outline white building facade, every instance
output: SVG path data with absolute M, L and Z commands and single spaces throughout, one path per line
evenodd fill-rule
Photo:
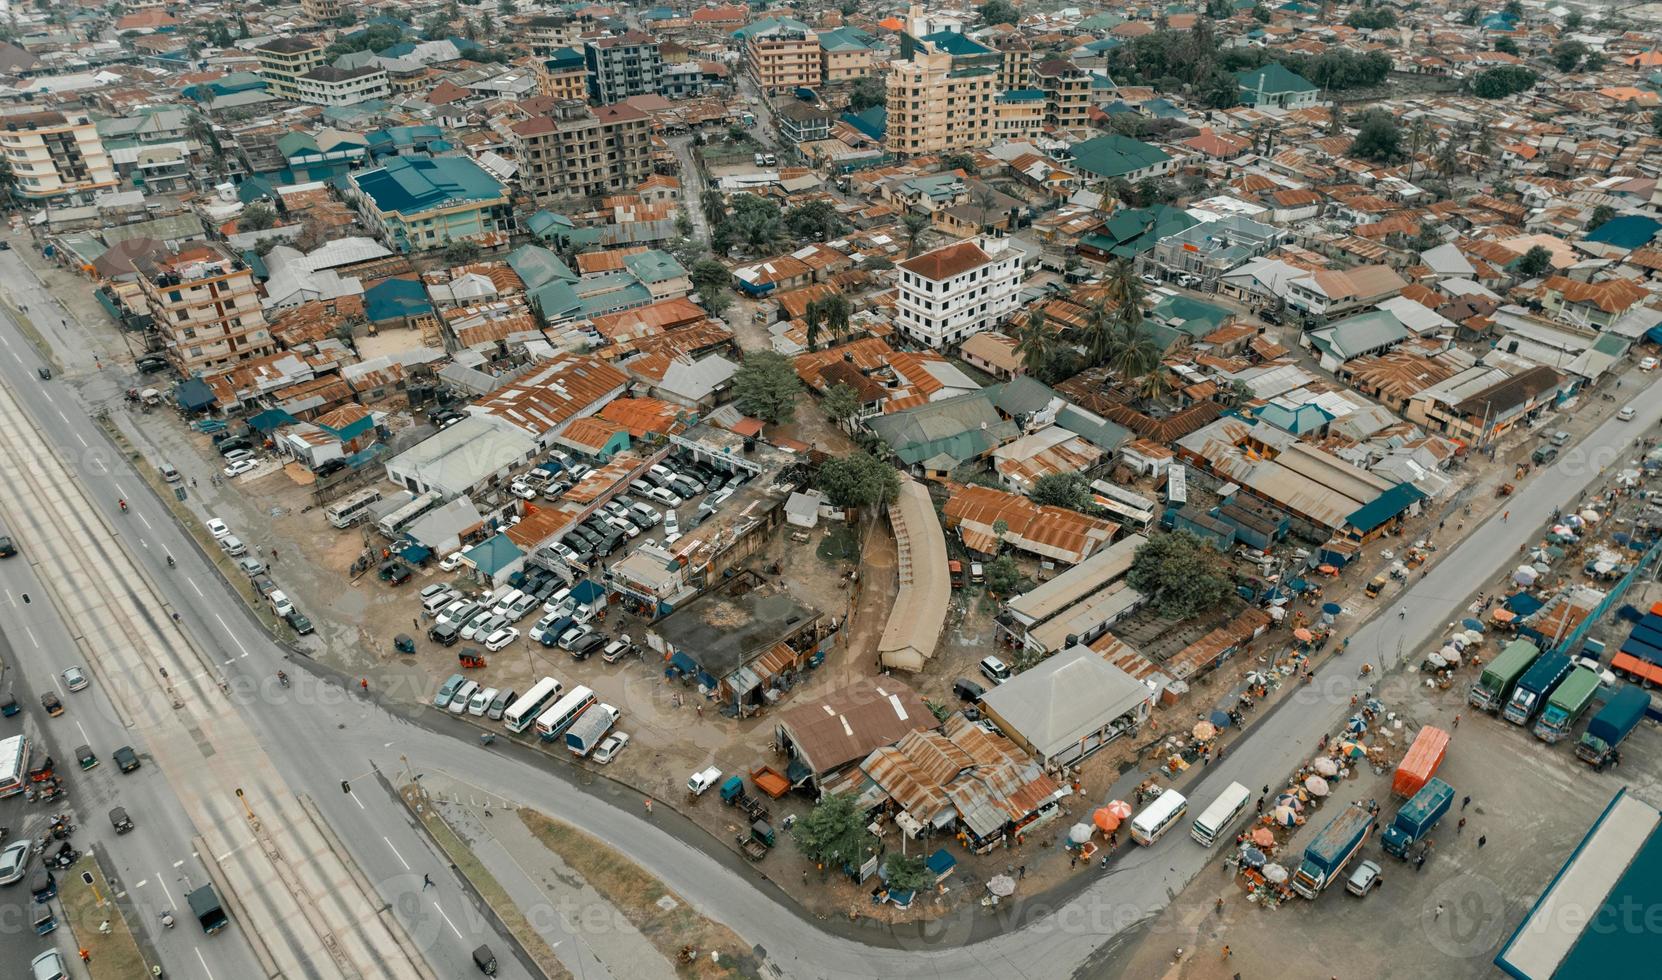
M 973 334 L 996 327 L 1017 307 L 1022 274 L 1021 254 L 1004 239 L 977 238 L 936 249 L 900 263 L 899 289 L 896 311 L 896 325 L 907 338 L 939 350 L 954 347 Z

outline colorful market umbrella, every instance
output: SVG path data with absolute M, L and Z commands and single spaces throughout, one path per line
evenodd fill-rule
M 1322 797 L 1328 794 L 1330 790 L 1329 785 L 1325 779 L 1317 775 L 1310 775 L 1304 782 L 1304 786 L 1313 796 Z
M 1322 756 L 1315 759 L 1313 763 L 1313 767 L 1317 773 L 1325 777 L 1337 776 L 1339 769 L 1337 762 L 1331 758 L 1326 756 Z
M 1121 822 L 1120 818 L 1113 815 L 1107 808 L 1103 807 L 1096 810 L 1093 814 L 1093 821 L 1098 829 L 1104 834 L 1110 834 L 1116 831 Z
M 1267 827 L 1259 827 L 1253 830 L 1251 837 L 1253 844 L 1260 847 L 1268 847 L 1274 844 L 1275 838 L 1272 830 Z
M 1283 791 L 1277 798 L 1275 802 L 1275 806 L 1290 806 L 1296 810 L 1302 810 L 1302 803 L 1294 793 Z
M 1112 800 L 1104 808 L 1112 815 L 1122 821 L 1130 817 L 1133 811 L 1133 809 L 1130 804 L 1122 800 Z
M 1297 822 L 1297 811 L 1290 806 L 1282 806 L 1276 808 L 1272 813 L 1272 819 L 1276 824 L 1287 827 L 1294 826 Z
M 1351 758 L 1358 758 L 1366 755 L 1366 747 L 1362 743 L 1354 742 L 1345 742 L 1342 747 L 1343 754 Z
M 1216 727 L 1211 723 L 1207 721 L 1201 721 L 1196 723 L 1192 730 L 1193 737 L 1198 740 L 1202 741 L 1206 741 L 1215 737 L 1217 733 Z
M 1242 860 L 1248 867 L 1257 868 L 1263 866 L 1268 857 L 1261 851 L 1252 847 L 1245 847 L 1242 852 Z

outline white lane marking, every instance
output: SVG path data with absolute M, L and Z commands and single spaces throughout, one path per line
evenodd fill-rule
M 199 947 L 193 947 L 203 971 L 208 976 L 209 980 L 213 980 L 213 975 L 211 971 L 208 967 Z
M 144 887 L 148 883 L 148 879 L 144 879 L 137 882 L 134 886 L 134 889 Z
M 77 438 L 80 442 L 83 448 L 89 448 L 88 444 L 85 439 L 81 434 L 77 432 L 76 435 Z
M 459 942 L 463 937 L 459 930 L 445 913 L 435 900 L 433 904 L 435 908 L 452 930 Z
M 192 578 L 187 578 L 187 580 L 199 597 L 204 597 L 204 595 Z
M 391 742 L 386 742 L 388 743 L 384 743 L 383 747 L 385 748 L 389 747 L 395 743 Z
M 94 466 L 102 473 L 108 474 L 107 470 L 99 459 L 93 458 L 91 461 Z
M 47 392 L 43 387 L 42 394 L 49 402 L 53 401 L 48 391 Z
M 173 868 L 178 868 L 183 865 L 184 861 L 182 859 L 173 863 Z
M 353 793 L 349 792 L 348 794 L 359 807 L 361 810 L 365 810 L 366 808 L 359 798 Z
M 153 529 L 153 527 L 145 516 L 142 513 L 138 515 L 141 521 L 143 522 L 147 529 Z
M 12 352 L 12 356 L 17 363 L 21 364 L 23 363 L 21 359 L 16 352 Z
M 81 723 L 77 720 L 75 723 L 80 733 L 83 740 L 83 744 L 90 744 L 91 739 L 90 739 Z
M 118 491 L 120 498 L 124 500 L 128 495 L 124 489 L 118 484 L 120 483 L 115 483 L 114 486 Z
M 171 907 L 174 903 L 170 890 L 165 883 L 165 876 L 157 874 L 157 882 L 164 892 L 167 898 L 168 904 Z
M 31 628 L 25 627 L 27 633 L 33 645 L 38 649 L 40 645 L 38 640 L 33 633 Z
M 6 599 L 8 603 L 15 607 L 17 604 L 15 599 L 9 591 L 10 590 L 5 590 Z
M 215 617 L 218 621 L 223 629 L 229 634 L 240 650 L 246 654 L 248 651 L 238 636 L 233 632 L 220 615 L 216 613 Z
M 149 546 L 146 540 L 141 538 L 139 540 L 142 547 L 149 548 Z
M 69 420 L 65 414 L 62 410 L 58 410 L 57 414 L 59 414 L 60 418 L 66 425 L 69 424 Z
M 383 839 L 406 870 L 411 870 L 411 866 L 402 857 L 395 847 L 390 843 L 390 839 L 384 836 Z

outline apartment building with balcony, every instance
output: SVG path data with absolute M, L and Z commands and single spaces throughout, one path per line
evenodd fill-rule
M 973 334 L 995 327 L 1018 307 L 1022 273 L 1020 252 L 1010 247 L 1007 238 L 975 238 L 936 249 L 900 262 L 895 325 L 908 338 L 936 349 L 951 349 Z
M 628 31 L 623 34 L 587 40 L 583 46 L 588 74 L 589 96 L 596 103 L 611 104 L 633 96 L 659 93 L 662 58 L 656 39 L 640 31 Z
M 996 115 L 997 71 L 987 67 L 956 68 L 953 55 L 925 43 L 908 59 L 891 63 L 886 87 L 888 120 L 884 147 L 897 157 L 909 157 L 986 146 L 993 141 Z
M 1065 129 L 1087 129 L 1089 125 L 1091 78 L 1089 74 L 1071 63 L 1061 59 L 1051 59 L 1034 66 L 1033 75 L 1036 85 L 1046 93 L 1046 121 L 1049 125 Z
M 580 48 L 583 43 L 584 26 L 573 18 L 561 15 L 540 15 L 531 17 L 521 30 L 521 35 L 536 57 L 543 58 L 553 57 L 561 48 Z
M 270 93 L 281 98 L 298 100 L 300 96 L 299 79 L 314 69 L 324 65 L 325 49 L 321 43 L 298 36 L 282 36 L 254 47 L 254 53 L 259 62 L 259 74 L 267 80 Z
M 85 111 L 65 109 L 11 115 L 0 118 L 0 150 L 14 178 L 12 196 L 25 201 L 44 204 L 90 201 L 95 193 L 116 186 L 119 180 L 114 164 L 97 131 L 97 125 Z
M 651 118 L 644 112 L 625 104 L 590 107 L 578 99 L 555 104 L 547 114 L 522 121 L 511 128 L 520 186 L 541 204 L 600 196 L 629 190 L 651 174 Z
M 346 196 L 387 245 L 401 252 L 438 248 L 457 241 L 487 241 L 508 236 L 515 227 L 507 189 L 470 158 L 455 156 L 433 157 L 417 154 L 391 158 L 383 167 L 347 174 Z
M 316 24 L 325 24 L 335 21 L 342 16 L 346 8 L 343 0 L 301 0 L 300 6 L 303 16 L 310 22 Z
M 588 97 L 589 76 L 584 53 L 573 47 L 561 47 L 550 52 L 536 67 L 539 95 L 561 100 L 582 100 Z
M 817 35 L 821 57 L 821 80 L 825 83 L 848 81 L 873 74 L 875 69 L 874 63 L 875 39 L 864 31 L 849 26 L 821 32 Z
M 218 373 L 248 359 L 266 357 L 275 351 L 253 276 L 244 262 L 215 243 L 194 243 L 174 253 L 139 260 L 139 286 L 164 345 L 165 356 L 182 377 Z
M 754 22 L 734 32 L 733 36 L 743 42 L 746 67 L 760 88 L 769 95 L 788 93 L 799 87 L 818 87 L 822 77 L 822 57 L 818 32 L 803 22 L 789 18 L 772 17 Z

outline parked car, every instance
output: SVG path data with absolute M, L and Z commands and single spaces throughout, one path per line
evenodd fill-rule
M 311 620 L 297 609 L 293 609 L 285 618 L 289 625 L 299 635 L 308 635 L 314 631 L 314 626 Z
M 467 713 L 476 717 L 483 717 L 493 700 L 499 693 L 498 688 L 484 688 L 475 692 L 468 705 Z
M 217 448 L 220 454 L 224 456 L 240 451 L 248 451 L 251 455 L 254 448 L 253 442 L 247 438 L 241 437 L 233 437 L 218 443 Z
M 584 625 L 572 625 L 559 638 L 557 644 L 559 648 L 569 652 L 580 639 L 591 631 Z
M 229 527 L 223 520 L 216 518 L 212 518 L 205 523 L 213 538 L 217 540 L 226 537 L 231 533 Z
M 447 708 L 467 679 L 460 673 L 450 676 L 441 686 L 435 695 L 432 703 L 434 707 L 442 709 Z
M 513 688 L 498 692 L 493 698 L 486 712 L 487 720 L 500 720 L 505 712 L 506 708 L 516 699 L 517 693 Z
M 683 499 L 671 490 L 664 487 L 655 487 L 649 495 L 651 499 L 670 507 L 675 507 L 684 503 Z
M 605 503 L 601 509 L 612 517 L 627 520 L 630 516 L 628 509 L 625 505 L 615 500 Z
M 629 519 L 643 529 L 658 525 L 662 520 L 661 513 L 654 508 L 644 503 L 633 503 L 628 507 L 629 513 Z
M 1361 898 L 1381 883 L 1381 868 L 1379 864 L 1371 860 L 1363 860 L 1346 882 L 1346 891 Z
M 81 666 L 73 666 L 63 671 L 62 675 L 67 689 L 72 692 L 82 691 L 89 686 L 89 682 Z
M 62 956 L 53 948 L 39 954 L 31 960 L 31 980 L 69 980 L 69 976 Z
M 237 560 L 237 567 L 251 579 L 267 571 L 265 563 L 257 558 L 245 556 Z
M 461 635 L 464 640 L 481 640 L 508 625 L 507 618 L 488 611 L 479 613 L 475 617 L 462 627 Z
M 460 639 L 460 628 L 454 623 L 439 623 L 428 630 L 429 639 L 443 646 L 452 646 Z
M 963 701 L 972 702 L 979 700 L 985 693 L 985 689 L 980 685 L 966 678 L 960 678 L 955 681 L 953 688 L 955 694 Z
M 477 682 L 468 679 L 454 693 L 448 704 L 447 711 L 454 715 L 461 715 L 465 713 L 474 693 L 478 690 L 479 686 Z
M 634 644 L 626 636 L 608 642 L 602 653 L 602 658 L 605 663 L 614 663 L 620 659 L 635 652 Z
M 26 837 L 13 842 L 0 852 L 0 885 L 14 884 L 26 875 L 32 851 L 32 841 Z
M 256 455 L 253 451 L 246 449 L 238 449 L 229 452 L 223 453 L 224 459 L 227 464 L 234 464 L 253 459 Z
M 438 564 L 439 571 L 450 572 L 454 571 L 462 565 L 462 552 L 458 551 L 447 554 Z
M 629 734 L 625 732 L 614 732 L 606 737 L 595 749 L 590 758 L 595 764 L 605 765 L 614 759 L 629 744 L 630 738 Z
M 575 660 L 584 660 L 603 648 L 607 642 L 605 635 L 597 632 L 588 632 L 573 644 L 569 651 Z
M 610 525 L 623 533 L 627 538 L 632 539 L 636 537 L 641 533 L 641 529 L 631 521 L 626 518 L 612 517 L 607 520 Z
M 981 673 L 995 685 L 999 685 L 1010 679 L 1011 672 L 1008 666 L 999 658 L 995 656 L 987 656 L 981 660 L 979 665 Z
M 1630 405 L 1622 408 L 1618 413 L 1617 418 L 1622 421 L 1630 421 L 1636 416 L 1636 409 Z
M 485 648 L 492 652 L 500 651 L 518 639 L 520 634 L 517 628 L 508 626 L 491 633 L 484 641 Z

